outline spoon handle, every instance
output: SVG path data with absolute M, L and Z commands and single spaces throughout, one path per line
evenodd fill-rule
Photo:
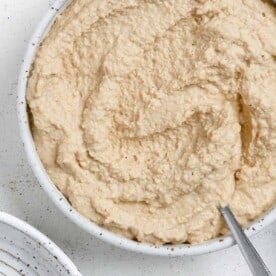
M 244 257 L 248 264 L 251 271 L 254 276 L 271 276 L 271 272 L 268 269 L 258 253 L 250 241 L 247 237 L 228 206 L 221 208 L 221 212 L 231 231 L 233 236 L 239 247 Z

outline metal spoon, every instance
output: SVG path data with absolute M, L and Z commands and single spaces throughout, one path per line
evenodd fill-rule
M 239 247 L 251 271 L 254 276 L 270 276 L 272 275 L 250 241 L 247 237 L 228 206 L 224 207 L 223 206 L 220 210 L 231 231 L 233 236 Z

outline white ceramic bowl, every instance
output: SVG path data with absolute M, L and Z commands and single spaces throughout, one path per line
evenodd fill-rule
M 49 178 L 42 164 L 36 151 L 29 125 L 26 107 L 26 101 L 25 97 L 28 74 L 35 56 L 36 50 L 40 42 L 41 42 L 57 16 L 71 1 L 69 0 L 57 0 L 47 13 L 38 26 L 28 46 L 25 56 L 20 75 L 18 89 L 18 110 L 20 130 L 27 156 L 30 164 L 38 180 L 46 192 L 56 205 L 61 209 L 64 214 L 87 232 L 111 244 L 133 251 L 154 255 L 170 256 L 193 255 L 208 253 L 229 247 L 234 244 L 233 238 L 230 236 L 221 237 L 196 245 L 187 245 L 187 244 L 168 246 L 155 246 L 143 243 L 139 243 L 120 236 L 105 229 L 88 220 L 73 209 L 66 199 L 58 190 Z M 254 233 L 259 232 L 262 228 L 276 220 L 276 210 L 274 207 L 260 219 L 251 225 L 245 230 L 247 235 L 251 235 Z
M 0 275 L 49 275 L 56 276 L 58 275 L 81 276 L 77 269 L 67 256 L 50 240 L 36 229 L 24 222 L 6 213 L 0 212 Z

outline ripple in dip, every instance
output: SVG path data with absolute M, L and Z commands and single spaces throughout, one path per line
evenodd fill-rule
M 171 243 L 198 243 L 225 233 L 226 229 L 218 209 L 220 205 L 229 204 L 240 222 L 244 225 L 274 205 L 276 198 L 276 62 L 276 29 L 275 8 L 270 3 L 254 0 L 189 1 L 185 0 L 162 1 L 154 0 L 75 0 L 58 18 L 38 50 L 28 84 L 27 97 L 32 124 L 33 135 L 39 155 L 51 179 L 79 212 L 94 222 L 110 230 L 135 240 L 156 244 Z

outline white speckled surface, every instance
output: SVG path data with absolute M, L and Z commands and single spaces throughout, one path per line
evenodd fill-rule
M 19 137 L 16 113 L 16 90 L 18 74 L 23 55 L 28 41 L 35 27 L 45 12 L 53 2 L 49 0 L 0 0 L 0 84 L 0 209 L 15 215 L 20 218 L 27 221 L 51 238 L 75 263 L 84 275 L 204 275 L 250 275 L 249 271 L 239 252 L 236 247 L 207 255 L 167 259 L 159 257 L 150 257 L 124 251 L 108 245 L 90 236 L 78 228 L 66 218 L 60 212 L 47 197 L 34 177 L 27 163 Z M 252 239 L 273 274 L 276 274 L 276 222 Z

